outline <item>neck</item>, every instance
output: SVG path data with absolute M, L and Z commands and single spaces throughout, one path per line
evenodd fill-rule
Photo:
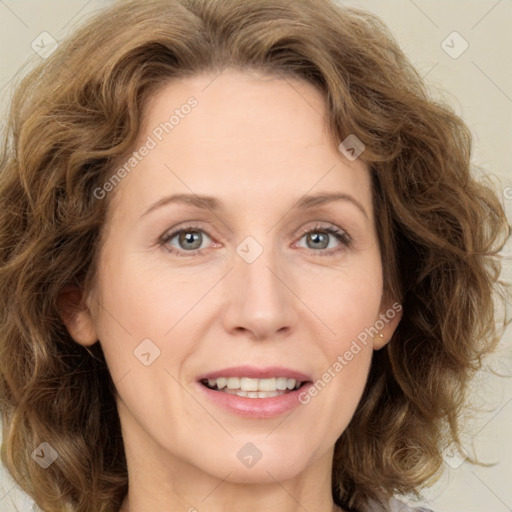
M 149 510 L 169 511 L 176 510 L 182 510 L 186 512 L 198 512 L 206 508 L 209 512 L 235 512 L 242 510 L 253 512 L 266 512 L 271 509 L 281 512 L 302 512 L 306 510 L 315 510 L 315 512 L 344 512 L 341 508 L 334 504 L 331 494 L 326 490 L 322 493 L 318 492 L 312 493 L 309 486 L 299 486 L 293 481 L 284 481 L 273 484 L 257 484 L 235 483 L 220 479 L 208 479 L 210 492 L 203 495 L 203 491 L 195 492 L 193 488 L 203 488 L 202 484 L 206 479 L 202 482 L 198 481 L 196 486 L 192 485 L 185 489 L 181 482 L 174 481 L 172 485 L 166 485 L 156 488 L 141 483 L 137 484 L 130 483 L 128 493 L 124 500 L 119 512 L 143 512 Z M 157 491 L 164 488 L 172 489 L 174 493 L 164 493 Z
M 120 509 L 119 508 L 119 512 L 133 512 L 130 508 L 129 501 L 128 497 L 126 497 Z M 343 512 L 345 511 L 333 503 L 331 510 L 333 512 Z M 189 508 L 187 512 L 198 512 L 197 510 L 193 508 Z M 298 508 L 302 509 L 304 508 L 300 507 Z
M 342 512 L 340 508 L 334 505 L 332 497 L 332 463 L 334 447 L 310 460 L 297 459 L 294 463 L 285 464 L 282 458 L 277 456 L 273 438 L 266 442 L 263 437 L 258 443 L 258 447 L 264 455 L 252 468 L 246 468 L 236 457 L 220 456 L 225 453 L 236 454 L 240 447 L 241 439 L 224 440 L 220 455 L 214 457 L 215 449 L 210 453 L 193 453 L 190 457 L 180 456 L 181 447 L 177 445 L 168 450 L 156 443 L 129 413 L 125 414 L 124 405 L 120 404 L 120 411 L 123 422 L 123 435 L 129 478 L 128 493 L 119 512 L 144 512 L 148 510 L 196 512 L 206 509 L 210 512 L 226 512 L 242 510 L 253 512 L 265 512 L 272 510 L 283 512 L 302 512 L 309 509 L 318 512 Z

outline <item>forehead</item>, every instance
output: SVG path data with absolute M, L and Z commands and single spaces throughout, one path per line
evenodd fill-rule
M 152 147 L 117 188 L 116 192 L 129 198 L 136 194 L 140 204 L 146 204 L 164 192 L 205 193 L 234 201 L 238 197 L 241 204 L 294 196 L 296 199 L 309 192 L 334 191 L 354 193 L 371 211 L 370 182 L 366 165 L 360 160 L 350 161 L 340 154 L 336 143 L 328 133 L 326 103 L 322 93 L 310 83 L 300 80 L 252 72 L 226 70 L 219 75 L 205 73 L 170 81 L 153 94 L 145 106 L 140 133 L 134 150 L 148 144 Z

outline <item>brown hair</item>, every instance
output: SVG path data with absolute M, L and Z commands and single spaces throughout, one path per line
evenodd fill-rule
M 381 21 L 375 15 L 326 0 L 152 0 L 119 2 L 92 18 L 21 82 L 12 102 L 0 163 L 0 399 L 3 427 L 2 461 L 17 482 L 45 512 L 79 511 L 111 512 L 119 508 L 129 486 L 125 455 L 114 395 L 116 391 L 98 342 L 88 351 L 71 339 L 58 313 L 58 294 L 73 282 L 87 292 L 95 276 L 100 237 L 109 201 L 95 199 L 94 190 L 108 179 L 120 158 L 131 150 L 139 131 L 141 115 L 147 98 L 171 79 L 208 71 L 216 74 L 227 68 L 260 69 L 285 77 L 296 77 L 313 83 L 326 98 L 329 130 L 337 144 L 353 133 L 367 146 L 361 157 L 371 171 L 377 231 L 381 248 L 385 293 L 403 304 L 403 317 L 388 346 L 374 354 L 366 389 L 351 422 L 336 443 L 332 483 L 335 503 L 358 512 L 380 493 L 414 492 L 438 474 L 445 444 L 459 440 L 468 380 L 500 339 L 495 310 L 501 265 L 497 255 L 510 233 L 503 209 L 492 187 L 471 177 L 471 132 L 450 107 L 430 98 L 419 76 Z M 41 442 L 48 442 L 60 456 L 44 471 L 30 457 Z

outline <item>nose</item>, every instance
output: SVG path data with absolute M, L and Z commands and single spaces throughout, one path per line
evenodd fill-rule
M 234 254 L 234 267 L 227 277 L 225 295 L 227 299 L 223 320 L 226 331 L 236 335 L 245 334 L 256 340 L 263 340 L 287 335 L 293 330 L 298 318 L 296 305 L 298 300 L 293 291 L 293 284 L 291 274 L 282 260 L 271 248 L 265 247 L 260 255 L 253 261 L 249 263 L 238 254 Z

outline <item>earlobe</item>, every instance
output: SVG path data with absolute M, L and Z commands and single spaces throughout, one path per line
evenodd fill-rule
M 69 333 L 74 340 L 78 343 L 85 346 L 90 346 L 97 342 L 98 340 L 91 312 L 83 297 L 83 293 L 78 287 L 72 286 L 67 286 L 60 292 L 58 300 L 58 308 L 60 316 Z
M 392 307 L 384 308 L 384 313 L 379 314 L 379 322 L 385 325 L 380 330 L 373 338 L 373 350 L 379 350 L 389 343 L 402 317 L 403 309 L 401 305 L 396 302 L 395 302 Z M 383 315 L 386 320 L 382 320 Z M 394 306 L 398 304 L 398 308 Z
M 384 333 L 378 333 L 377 335 L 373 337 L 373 349 L 375 350 L 379 350 L 385 346 L 389 341 L 383 334 Z

